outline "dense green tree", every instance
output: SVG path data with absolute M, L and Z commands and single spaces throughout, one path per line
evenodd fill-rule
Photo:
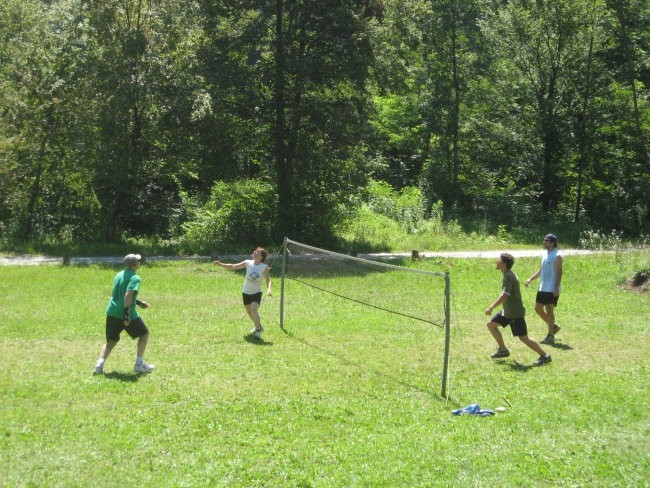
M 0 3 L 0 232 L 4 238 L 63 242 L 94 240 L 116 241 L 134 234 L 184 238 L 207 247 L 215 228 L 246 227 L 265 241 L 289 236 L 325 246 L 332 243 L 337 224 L 358 205 L 371 178 L 389 183 L 396 191 L 417 186 L 430 207 L 444 200 L 447 215 L 518 224 L 550 218 L 608 231 L 615 228 L 636 236 L 649 231 L 650 184 L 648 87 L 650 83 L 648 3 L 638 0 L 325 0 L 203 1 L 145 0 L 5 0 Z M 240 220 L 234 201 L 244 202 L 247 210 Z M 261 228 L 256 220 L 261 214 L 271 219 Z M 258 200 L 261 213 L 252 210 Z
M 428 192 L 434 201 L 440 198 L 448 205 L 462 203 L 463 186 L 459 182 L 465 179 L 463 164 L 472 164 L 462 153 L 462 127 L 465 122 L 464 101 L 471 81 L 481 75 L 481 55 L 484 43 L 477 23 L 482 13 L 480 0 L 431 0 L 431 14 L 424 24 L 424 38 L 425 44 L 423 53 L 425 57 L 427 98 L 425 117 L 432 135 L 430 156 L 426 174 Z
M 95 230 L 92 224 L 98 203 L 88 182 L 92 169 L 81 155 L 85 113 L 84 100 L 79 98 L 76 67 L 83 54 L 83 40 L 78 37 L 75 2 L 64 1 L 48 6 L 40 2 L 8 2 L 1 4 L 4 43 L 0 95 L 5 103 L 2 115 L 4 146 L 5 197 L 8 201 L 7 222 L 15 222 L 14 234 L 23 240 L 48 236 L 69 239 L 75 236 L 92 236 Z
M 137 227 L 146 234 L 148 217 L 153 217 L 154 213 L 148 214 L 147 208 L 156 208 L 156 199 L 164 194 L 164 185 L 160 185 L 159 172 L 150 163 L 157 133 L 155 117 L 160 106 L 156 96 L 159 88 L 155 70 L 160 45 L 155 42 L 158 13 L 156 5 L 139 0 L 90 2 L 83 7 L 90 39 L 90 53 L 86 61 L 96 72 L 88 81 L 96 95 L 93 105 L 96 133 L 95 171 L 93 185 L 102 205 L 102 219 L 105 240 L 115 241 L 126 231 Z M 149 185 L 157 186 L 151 192 Z
M 322 2 L 289 0 L 276 2 L 273 61 L 275 79 L 271 101 L 274 115 L 273 145 L 275 157 L 275 169 L 278 179 L 279 203 L 278 233 L 324 244 L 330 238 L 333 227 L 340 217 L 339 211 L 365 182 L 364 169 L 358 152 L 360 140 L 364 139 L 368 101 L 366 85 L 371 57 L 368 26 L 364 13 L 368 14 L 372 3 L 331 0 Z
M 535 130 L 533 144 L 539 143 L 539 153 L 531 162 L 529 175 L 539 181 L 540 199 L 544 212 L 556 211 L 565 203 L 563 199 L 570 191 L 571 182 L 567 177 L 567 155 L 573 146 L 571 122 L 576 111 L 585 111 L 584 103 L 588 102 L 592 95 L 585 91 L 584 81 L 581 88 L 576 85 L 575 80 L 585 80 L 585 76 L 592 76 L 589 58 L 593 59 L 593 37 L 583 35 L 588 27 L 593 26 L 590 17 L 595 5 L 590 1 L 549 0 L 542 2 L 533 2 L 514 0 L 498 10 L 496 14 L 482 24 L 501 66 L 515 77 L 523 115 L 528 107 L 533 110 L 534 119 L 519 118 L 521 122 L 534 124 Z M 526 186 L 535 184 L 534 180 L 522 181 Z
M 650 156 L 648 150 L 648 133 L 647 126 L 644 127 L 643 112 L 647 112 L 647 96 L 644 101 L 640 94 L 637 82 L 641 82 L 641 89 L 647 89 L 650 84 L 650 62 L 648 58 L 650 51 L 650 5 L 647 1 L 631 0 L 618 0 L 608 2 L 616 18 L 614 25 L 614 35 L 617 40 L 618 70 L 621 79 L 629 88 L 631 96 L 632 110 L 635 131 L 634 138 L 634 144 L 638 162 L 645 167 L 646 172 L 650 172 Z
M 372 67 L 371 89 L 373 94 L 374 111 L 370 115 L 369 124 L 372 131 L 368 140 L 369 168 L 374 177 L 385 181 L 396 188 L 413 185 L 418 185 L 424 162 L 428 152 L 428 139 L 430 132 L 423 115 L 423 103 L 427 98 L 423 87 L 426 77 L 422 55 L 423 37 L 422 26 L 425 18 L 430 16 L 429 3 L 423 0 L 387 0 L 384 5 L 386 10 L 382 22 L 373 23 L 371 40 L 375 57 Z
M 275 224 L 276 237 L 287 235 L 312 241 L 328 241 L 333 225 L 340 217 L 340 209 L 365 181 L 358 147 L 363 138 L 368 103 L 365 89 L 371 55 L 365 12 L 374 14 L 375 4 L 338 0 L 321 2 L 289 0 L 258 3 L 243 2 L 238 9 L 228 8 L 220 2 L 208 2 L 204 5 L 206 28 L 206 51 L 213 61 L 204 65 L 212 99 L 229 112 L 227 127 L 222 126 L 221 135 L 228 139 L 230 151 L 224 153 L 225 166 L 215 160 L 207 162 L 206 170 L 214 177 L 233 178 L 234 174 L 266 178 L 275 184 L 278 194 L 278 218 Z

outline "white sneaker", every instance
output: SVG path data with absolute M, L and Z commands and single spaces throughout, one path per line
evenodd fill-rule
M 104 366 L 99 364 L 95 366 L 93 373 L 95 375 L 102 375 L 104 372 L 103 367 Z
M 255 339 L 261 339 L 261 330 L 253 329 L 252 331 L 251 329 L 251 333 Z
M 136 363 L 134 367 L 134 372 L 137 373 L 149 373 L 154 371 L 156 366 L 148 364 L 143 361 L 140 363 Z

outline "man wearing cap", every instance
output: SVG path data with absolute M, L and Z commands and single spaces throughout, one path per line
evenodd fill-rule
M 541 276 L 540 285 L 536 297 L 535 311 L 548 326 L 547 336 L 540 342 L 544 344 L 554 344 L 555 336 L 561 327 L 555 323 L 555 315 L 554 310 L 557 305 L 561 289 L 562 270 L 563 260 L 559 252 L 557 245 L 557 238 L 555 234 L 547 234 L 544 238 L 543 245 L 547 252 L 546 256 L 542 256 L 541 266 L 534 275 L 528 278 L 525 282 L 526 287 L 534 280 Z
M 125 330 L 131 338 L 138 339 L 137 346 L 137 357 L 134 367 L 134 373 L 151 373 L 156 367 L 144 362 L 143 358 L 149 336 L 149 332 L 144 322 L 135 309 L 136 305 L 146 309 L 151 305 L 137 298 L 141 281 L 137 271 L 140 265 L 141 255 L 137 254 L 129 254 L 123 258 L 125 269 L 117 273 L 114 279 L 111 295 L 106 313 L 106 343 L 103 347 L 94 369 L 94 374 L 103 374 L 105 361 L 119 340 L 121 332 Z

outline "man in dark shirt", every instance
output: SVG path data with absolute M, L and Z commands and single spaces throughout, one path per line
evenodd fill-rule
M 522 301 L 518 276 L 511 269 L 514 264 L 514 257 L 507 253 L 502 253 L 497 260 L 496 265 L 497 269 L 503 273 L 502 293 L 485 311 L 486 315 L 490 316 L 495 308 L 503 304 L 503 309 L 491 318 L 487 325 L 499 348 L 491 357 L 495 359 L 508 357 L 510 353 L 505 344 L 499 327 L 510 326 L 513 336 L 517 337 L 527 346 L 539 354 L 539 359 L 532 364 L 537 365 L 542 365 L 551 361 L 551 356 L 544 351 L 536 341 L 528 337 L 527 327 L 525 319 L 525 308 Z

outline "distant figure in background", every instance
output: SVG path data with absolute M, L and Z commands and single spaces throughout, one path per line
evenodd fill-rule
M 234 270 L 241 269 L 245 269 L 246 273 L 242 291 L 243 304 L 249 317 L 253 322 L 254 328 L 250 333 L 257 339 L 261 339 L 261 333 L 264 329 L 261 323 L 261 319 L 259 313 L 259 309 L 262 299 L 262 279 L 266 282 L 267 296 L 272 296 L 271 288 L 270 269 L 266 262 L 268 251 L 258 246 L 252 253 L 252 259 L 247 260 L 234 264 L 229 264 L 223 263 L 218 260 L 213 261 L 213 263 L 224 268 Z
M 105 361 L 119 340 L 121 332 L 125 330 L 131 338 L 138 339 L 137 348 L 137 356 L 134 367 L 134 373 L 149 373 L 155 370 L 155 366 L 145 363 L 143 358 L 149 336 L 149 331 L 144 322 L 135 309 L 136 305 L 145 309 L 151 307 L 148 303 L 137 298 L 139 291 L 141 279 L 137 274 L 141 259 L 141 254 L 128 254 L 123 260 L 125 269 L 117 273 L 114 279 L 111 295 L 106 313 L 106 343 L 102 349 L 94 370 L 94 374 L 103 374 Z
M 536 297 L 535 311 L 548 326 L 547 336 L 540 342 L 544 344 L 553 344 L 555 340 L 555 336 L 559 331 L 562 328 L 554 322 L 556 321 L 554 310 L 558 302 L 561 289 L 561 283 L 563 271 L 563 259 L 559 252 L 556 234 L 547 234 L 544 238 L 543 245 L 547 252 L 546 256 L 542 257 L 541 265 L 537 272 L 526 280 L 524 284 L 528 287 L 531 282 L 541 276 L 541 282 Z
M 510 353 L 504 342 L 501 332 L 500 327 L 510 326 L 513 336 L 517 337 L 528 347 L 539 354 L 539 359 L 532 364 L 539 366 L 551 361 L 551 356 L 544 351 L 536 341 L 528 337 L 527 327 L 525 319 L 525 308 L 522 301 L 518 276 L 511 269 L 514 264 L 514 257 L 507 253 L 502 253 L 497 259 L 496 268 L 503 273 L 502 293 L 485 311 L 486 315 L 490 316 L 495 308 L 503 303 L 503 310 L 494 315 L 487 324 L 488 329 L 498 344 L 498 351 L 490 356 L 495 359 L 508 357 Z

